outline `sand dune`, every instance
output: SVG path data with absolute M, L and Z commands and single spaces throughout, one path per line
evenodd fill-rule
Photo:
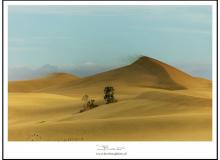
M 158 140 L 162 141 L 173 140 L 178 140 L 182 141 L 189 140 L 191 141 L 212 140 L 212 108 L 211 81 L 193 77 L 164 63 L 148 57 L 143 57 L 130 65 L 117 69 L 91 76 L 79 79 L 66 74 L 61 74 L 43 79 L 9 83 L 9 140 L 21 141 L 25 140 L 30 141 L 81 141 L 103 140 L 107 141 L 118 140 L 144 140 L 153 141 Z M 103 88 L 107 85 L 113 85 L 116 93 L 117 103 L 105 104 L 103 98 Z M 94 98 L 99 106 L 91 110 L 80 113 L 79 112 L 83 105 L 81 98 L 85 94 L 89 94 L 90 98 Z
M 196 78 L 173 67 L 160 61 L 147 57 L 142 57 L 133 63 L 127 66 L 105 72 L 91 76 L 83 78 L 78 78 L 74 76 L 64 73 L 64 75 L 60 75 L 53 77 L 34 80 L 20 81 L 15 81 L 9 82 L 9 92 L 32 91 L 38 91 L 54 93 L 61 92 L 72 92 L 72 90 L 77 90 L 82 91 L 82 88 L 86 90 L 86 92 L 101 92 L 100 88 L 101 89 L 108 85 L 116 86 L 120 91 L 127 90 L 127 87 L 132 88 L 157 88 L 171 90 L 179 90 L 195 88 L 202 89 L 200 88 L 211 89 L 211 81 L 201 78 Z
M 178 141 L 204 141 L 211 140 L 211 118 L 209 114 L 200 114 L 190 115 L 184 114 L 186 115 L 178 115 L 150 117 L 140 117 L 117 119 L 118 118 L 102 119 L 93 119 L 89 121 L 78 121 L 58 122 L 54 123 L 50 122 L 38 124 L 25 124 L 21 126 L 14 126 L 9 129 L 9 140 L 13 140 L 42 141 L 94 141 L 92 140 L 101 141 L 125 141 L 167 141 L 171 140 Z
M 79 109 L 81 108 L 80 99 L 51 94 L 36 93 L 28 95 L 25 93 L 10 95 L 12 99 L 10 104 L 9 117 L 9 140 L 72 140 L 156 140 L 211 140 L 211 99 L 205 98 L 197 98 L 185 96 L 181 97 L 181 95 L 172 93 L 168 93 L 161 99 L 161 92 L 152 91 L 127 100 L 123 99 L 117 103 L 107 105 L 103 104 L 96 108 L 86 112 L 78 113 Z M 22 103 L 19 105 L 15 105 L 16 98 L 19 98 Z M 33 102 L 24 100 L 27 98 L 31 99 L 37 104 L 33 107 Z M 33 137 L 34 134 L 38 134 L 41 138 L 37 137 Z M 145 96 L 149 97 L 149 93 L 151 96 L 149 99 Z M 156 102 L 154 98 L 158 99 Z M 47 101 L 48 103 L 42 102 Z
M 48 87 L 65 83 L 79 79 L 79 78 L 73 75 L 65 73 L 52 73 L 54 74 L 49 74 L 48 76 L 37 79 L 29 80 L 11 81 L 9 81 L 9 92 L 27 92 L 36 91 L 44 88 L 44 89 Z
M 202 89 L 202 88 L 210 90 L 211 86 L 211 82 L 205 79 L 193 77 L 192 76 L 181 71 L 169 65 L 154 59 L 147 57 L 142 57 L 131 64 L 127 66 L 105 72 L 91 76 L 68 82 L 42 89 L 42 92 L 61 94 L 70 94 L 75 93 L 82 94 L 86 93 L 93 94 L 102 94 L 104 87 L 109 85 L 113 86 L 118 89 L 119 92 L 125 92 L 123 93 L 132 92 L 136 92 L 136 90 L 140 90 L 146 88 L 154 88 L 170 90 Z

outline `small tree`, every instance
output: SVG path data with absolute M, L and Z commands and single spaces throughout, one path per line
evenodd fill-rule
M 89 106 L 87 104 L 89 100 L 89 97 L 86 93 L 82 98 L 83 103 L 84 101 L 83 108 L 85 110 L 89 109 L 88 108 L 87 106 Z
M 104 99 L 106 102 L 106 104 L 116 102 L 116 99 L 114 97 L 114 88 L 112 86 L 108 86 L 104 88 L 104 92 L 105 96 L 104 94 Z
M 99 106 L 95 104 L 95 100 L 93 99 L 89 99 L 89 96 L 88 95 L 84 95 L 82 98 L 83 103 L 84 101 L 83 107 L 84 108 L 80 110 L 80 112 L 84 112 L 85 111 L 93 108 Z

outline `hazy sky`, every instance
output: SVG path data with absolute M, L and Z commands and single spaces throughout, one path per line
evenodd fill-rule
M 179 68 L 193 75 L 205 77 L 211 79 L 211 71 L 212 35 L 211 6 L 9 6 L 9 79 L 25 79 L 48 71 L 64 71 L 74 73 L 83 76 L 110 69 L 113 67 L 121 66 L 131 62 L 133 58 L 141 54 L 152 57 Z

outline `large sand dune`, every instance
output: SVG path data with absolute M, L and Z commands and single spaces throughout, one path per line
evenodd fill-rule
M 103 87 L 107 85 L 113 85 L 120 88 L 120 87 L 127 88 L 123 86 L 135 87 L 139 87 L 143 88 L 144 87 L 157 88 L 171 90 L 179 90 L 191 88 L 210 88 L 211 82 L 205 79 L 193 77 L 169 65 L 154 59 L 147 57 L 142 57 L 130 65 L 109 71 L 98 74 L 80 79 L 76 81 L 71 81 L 71 82 L 55 86 L 48 88 L 44 91 L 51 91 L 64 90 L 62 89 L 68 90 L 80 88 L 94 88 Z
M 36 80 L 23 81 L 21 86 L 21 82 L 9 82 L 9 140 L 29 141 L 33 140 L 48 141 L 67 141 L 71 140 L 76 141 L 105 140 L 147 140 L 151 141 L 160 140 L 164 141 L 171 140 L 212 140 L 212 110 L 211 81 L 193 77 L 166 64 L 151 58 L 146 57 L 142 57 L 131 65 L 95 75 L 79 79 L 71 76 L 60 76 L 58 81 L 53 78 L 49 78 L 49 80 L 53 79 L 54 83 L 42 83 L 42 79 Z M 114 86 L 118 102 L 110 104 L 105 104 L 103 98 L 103 90 L 106 85 L 110 85 Z M 80 113 L 79 112 L 83 104 L 81 99 L 84 94 L 89 94 L 90 97 L 94 98 L 99 106 L 91 110 Z

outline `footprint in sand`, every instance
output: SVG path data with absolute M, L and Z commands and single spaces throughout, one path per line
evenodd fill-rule
M 40 141 L 42 138 L 39 134 L 35 133 L 30 136 L 31 141 Z

